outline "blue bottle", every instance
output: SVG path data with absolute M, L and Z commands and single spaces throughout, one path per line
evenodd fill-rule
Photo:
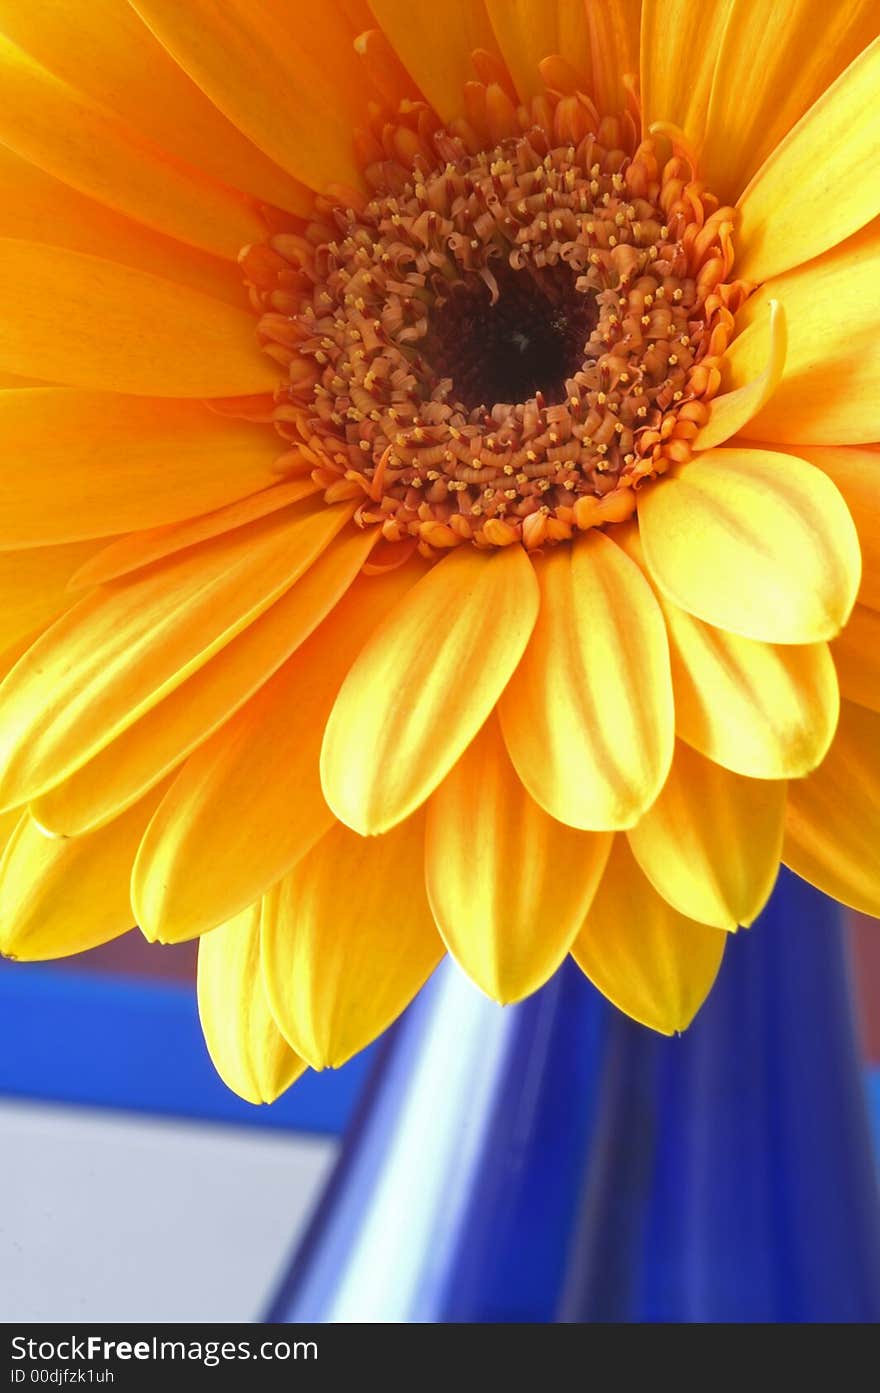
M 880 1319 L 880 1203 L 847 975 L 845 939 L 837 906 L 785 871 L 756 927 L 733 937 L 713 994 L 686 1036 L 666 1040 L 620 1016 L 569 963 L 540 993 L 516 1007 L 500 1008 L 482 997 L 451 963 L 445 963 L 385 1042 L 331 1182 L 266 1318 L 292 1321 L 465 1321 L 868 1322 Z

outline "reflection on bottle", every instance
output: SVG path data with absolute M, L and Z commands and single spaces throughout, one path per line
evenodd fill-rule
M 880 1206 L 849 993 L 844 939 L 837 907 L 785 871 L 758 925 L 731 941 L 719 981 L 693 1027 L 681 1038 L 665 1040 L 621 1017 L 570 964 L 527 1003 L 502 1009 L 482 997 L 450 962 L 444 964 L 386 1041 L 331 1182 L 266 1318 L 296 1321 L 870 1321 L 880 1318 Z

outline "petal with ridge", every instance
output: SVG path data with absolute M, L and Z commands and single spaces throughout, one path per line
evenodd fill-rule
M 752 923 L 768 899 L 777 875 L 782 842 L 786 789 L 785 782 L 752 779 L 730 772 L 679 742 L 669 777 L 657 800 L 628 835 L 630 846 L 641 868 L 656 890 L 680 913 L 698 922 L 729 930 Z
M 477 736 L 428 803 L 426 843 L 426 883 L 432 911 L 449 950 L 476 984 L 488 995 L 505 1004 L 527 996 L 546 981 L 564 959 L 584 919 L 606 863 L 612 839 L 609 834 L 580 832 L 555 821 L 535 803 L 520 783 L 507 754 L 497 719 L 493 717 Z
M 612 830 L 633 825 L 661 789 L 672 757 L 674 717 L 667 639 L 659 606 L 638 567 L 602 533 L 594 530 L 569 545 L 553 548 L 535 563 L 542 591 L 541 614 L 526 652 L 498 705 L 504 734 L 515 768 L 532 797 L 557 820 L 585 830 Z
M 727 936 L 723 931 L 692 921 L 679 913 L 655 891 L 634 860 L 625 837 L 617 836 L 606 871 L 585 925 L 573 946 L 573 956 L 584 973 L 612 1003 L 638 1022 L 668 1036 L 681 1031 L 690 1024 L 711 989 L 719 970 Z
M 430 913 L 424 887 L 423 851 L 424 819 L 420 814 L 378 838 L 364 838 L 340 825 L 330 831 L 304 860 L 265 898 L 262 925 L 262 963 L 267 992 L 275 1020 L 295 1051 L 315 1068 L 339 1067 L 387 1028 L 416 994 L 443 955 L 443 945 Z
M 291 1049 L 278 1028 L 268 1006 L 260 962 L 260 929 L 261 905 L 259 901 L 200 940 L 198 957 L 197 992 L 199 1014 L 206 1046 L 219 1075 L 231 1090 L 252 1104 L 272 1103 L 305 1071 L 306 1065 Z
M 857 532 L 842 496 L 827 476 L 799 458 L 762 450 L 732 448 L 707 451 L 679 469 L 677 473 L 642 489 L 639 498 L 639 527 L 646 563 L 655 582 L 669 599 L 705 622 L 744 636 L 768 642 L 803 644 L 833 638 L 847 620 L 859 586 L 861 563 Z
M 389 615 L 364 648 L 345 679 L 328 722 L 320 761 L 325 798 L 341 821 L 365 835 L 385 831 L 415 811 L 437 787 L 486 720 L 522 656 L 537 617 L 539 598 L 533 567 L 522 547 L 511 546 L 488 555 L 465 545 L 432 567 Z

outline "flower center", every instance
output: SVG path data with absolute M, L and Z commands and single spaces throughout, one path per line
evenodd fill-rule
M 718 363 L 746 288 L 730 282 L 732 213 L 703 189 L 683 153 L 661 162 L 652 139 L 626 150 L 624 124 L 606 121 L 575 144 L 555 144 L 542 123 L 476 153 L 459 137 L 437 129 L 408 168 L 389 161 L 372 169 L 373 197 L 319 198 L 309 227 L 273 236 L 266 247 L 245 249 L 241 260 L 261 310 L 260 341 L 286 370 L 274 420 L 331 500 L 359 496 L 358 521 L 380 525 L 389 542 L 413 538 L 426 556 L 460 544 L 541 546 L 632 515 L 638 484 L 686 458 L 720 381 Z
M 494 273 L 495 296 L 483 280 L 470 288 L 462 283 L 448 292 L 430 314 L 423 355 L 439 379 L 451 379 L 453 395 L 466 413 L 490 414 L 495 405 L 516 406 L 540 395 L 548 405 L 566 400 L 566 382 L 581 368 L 585 345 L 599 317 L 595 297 L 578 292 L 575 273 L 561 266 L 538 269 L 529 265 L 516 272 L 503 262 Z

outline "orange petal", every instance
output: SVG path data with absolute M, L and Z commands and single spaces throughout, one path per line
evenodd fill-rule
M 594 530 L 570 546 L 553 548 L 535 563 L 542 589 L 541 615 L 524 658 L 502 698 L 499 708 L 506 742 L 517 772 L 534 799 L 551 815 L 575 828 L 605 830 L 631 826 L 658 794 L 668 771 L 673 745 L 673 703 L 666 636 L 659 607 L 639 569 L 604 535 Z
M 26 388 L 45 387 L 45 382 L 41 380 L 3 371 L 0 371 L 0 389 L 21 389 Z
M 657 585 L 673 602 L 708 623 L 759 640 L 784 643 L 809 643 L 834 637 L 847 620 L 861 578 L 858 536 L 843 499 L 828 477 L 801 459 L 768 451 L 732 448 L 704 452 L 672 476 L 640 491 L 639 524 L 646 562 Z
M 95 554 L 71 577 L 70 588 L 86 588 L 122 578 L 197 544 L 225 534 L 311 497 L 318 491 L 311 479 L 307 477 L 278 483 L 219 509 L 167 526 L 139 531 L 115 540 Z
M 657 893 L 639 869 L 624 837 L 616 837 L 610 860 L 585 926 L 572 947 L 575 960 L 594 985 L 620 1009 L 640 1023 L 668 1036 L 685 1029 L 691 1022 L 714 984 L 724 951 L 726 934 L 682 916 Z
M 783 860 L 792 870 L 832 897 L 860 911 L 876 917 L 880 916 L 880 880 L 877 849 L 880 844 L 880 713 L 844 701 L 836 738 L 822 766 L 811 777 L 790 786 Z
M 641 868 L 656 889 L 676 910 L 697 922 L 731 930 L 754 921 L 769 897 L 777 874 L 782 844 L 786 783 L 745 778 L 721 767 L 679 742 L 668 779 L 658 799 L 628 835 L 630 846 Z
M 265 900 L 262 927 L 262 958 L 265 983 L 275 1020 L 295 1051 L 317 1069 L 340 1066 L 382 1032 L 409 1003 L 439 961 L 443 950 L 425 895 L 422 852 L 423 818 L 419 816 L 377 839 L 362 838 L 345 827 L 335 827 Z M 355 893 L 339 895 L 340 885 L 349 886 Z
M 876 120 L 875 102 L 880 80 L 880 37 L 865 49 L 821 96 L 767 158 L 739 199 L 740 218 L 736 238 L 736 273 L 758 283 L 808 261 L 842 241 L 880 213 L 880 181 L 865 177 L 865 172 L 880 164 L 880 123 Z M 834 170 L 834 196 L 829 195 L 829 168 Z
M 113 739 L 205 663 L 295 583 L 333 539 L 350 514 L 349 508 L 321 509 L 314 514 L 282 513 L 193 549 L 156 568 L 88 595 L 39 639 L 5 679 L 0 690 L 0 746 L 5 757 L 0 781 L 6 806 L 23 801 L 60 781 Z
M 611 844 L 610 834 L 578 832 L 553 820 L 525 792 L 510 763 L 496 718 L 491 718 L 429 801 L 426 843 L 426 880 L 430 904 L 445 943 L 467 973 L 486 994 L 503 1003 L 518 1000 L 540 987 L 562 962 L 582 924 L 603 871 Z
M 0 552 L 0 653 L 4 653 L 12 644 L 33 634 L 72 606 L 74 598 L 67 589 L 70 575 L 94 553 L 95 542 L 77 542 L 63 546 L 43 547 L 13 552 Z
M 594 87 L 593 96 L 601 114 L 614 114 L 625 107 L 627 94 L 621 79 L 626 75 L 638 75 L 639 64 L 641 0 L 585 0 L 592 58 Z
M 365 835 L 382 832 L 406 818 L 435 790 L 488 717 L 522 655 L 536 620 L 539 603 L 538 587 L 531 563 L 520 546 L 513 546 L 488 555 L 464 546 L 435 565 L 402 601 L 372 637 L 346 677 L 328 722 L 321 757 L 321 773 L 325 796 L 339 819 Z
M 279 879 L 309 850 L 335 820 L 322 795 L 319 774 L 319 753 L 326 718 L 349 664 L 386 609 L 413 581 L 405 571 L 357 583 L 328 620 L 234 717 L 192 755 L 174 783 L 145 836 L 134 871 L 132 889 L 141 927 L 148 937 L 170 942 L 193 936 L 238 913 Z
M 705 0 L 697 6 L 690 0 L 643 0 L 641 8 L 640 63 L 643 127 L 646 132 L 654 122 L 671 123 L 684 132 L 695 148 L 699 148 L 705 125 L 705 119 L 717 56 L 732 0 Z
M 560 54 L 576 72 L 585 76 L 589 71 L 589 37 L 583 0 L 527 0 L 486 0 L 486 6 L 498 44 L 520 100 L 526 102 L 545 91 L 538 64 L 548 55 Z
M 259 199 L 307 216 L 312 206 L 312 196 L 268 159 L 231 124 L 177 66 L 130 7 L 115 0 L 91 0 L 87 6 L 53 0 L 0 0 L 0 31 L 61 80 L 79 89 L 162 149 L 225 183 L 256 195 Z
M 767 309 L 770 298 L 781 300 L 786 316 L 789 343 L 782 378 L 769 402 L 741 430 L 749 439 L 792 444 L 803 443 L 838 445 L 875 441 L 878 432 L 876 403 L 880 394 L 880 336 L 876 333 L 880 308 L 880 220 L 874 223 L 810 264 L 775 278 L 751 296 L 737 316 L 738 334 L 721 360 L 725 390 L 746 384 L 763 371 L 769 354 Z
M 279 166 L 318 191 L 331 182 L 358 186 L 361 180 L 351 138 L 353 123 L 365 123 L 371 89 L 353 47 L 354 33 L 336 4 L 312 6 L 299 24 L 283 4 L 254 4 L 249 0 L 226 0 L 220 7 L 212 0 L 132 0 L 135 9 L 174 59 L 230 121 Z
M 0 434 L 16 465 L 0 475 L 0 548 L 17 548 L 111 536 L 121 532 L 170 524 L 221 507 L 276 482 L 275 462 L 279 443 L 270 429 L 219 417 L 200 403 L 168 401 L 53 388 L 12 390 L 0 393 Z
M 239 264 L 199 250 L 149 228 L 81 193 L 0 144 L 0 186 L 5 192 L 0 214 L 0 237 L 51 244 L 117 261 L 182 284 L 240 308 L 248 307 L 247 295 Z
M 277 384 L 277 372 L 256 346 L 255 319 L 246 312 L 146 272 L 62 248 L 0 238 L 0 298 L 5 308 L 0 326 L 0 368 L 72 386 L 145 395 L 180 397 L 214 397 L 271 391 Z
M 431 4 L 414 5 L 408 0 L 370 0 L 370 7 L 402 62 L 430 103 L 446 122 L 463 115 L 463 95 L 465 83 L 475 78 L 470 54 L 481 48 L 501 57 L 483 0 L 432 0 Z
M 402 102 L 418 99 L 418 90 L 414 81 L 404 68 L 386 36 L 380 29 L 373 27 L 374 21 L 371 11 L 367 10 L 365 22 L 369 27 L 359 32 L 354 42 L 354 50 L 365 64 L 370 82 L 387 109 L 396 112 Z
M 851 701 L 880 712 L 880 612 L 857 604 L 846 627 L 834 642 L 831 649 L 837 670 L 842 695 Z
M 205 1041 L 215 1068 L 229 1088 L 252 1104 L 271 1103 L 305 1071 L 306 1064 L 292 1051 L 273 1020 L 264 988 L 260 959 L 260 929 L 261 907 L 259 902 L 201 939 L 199 946 L 197 984 L 199 1014 Z
M 785 364 L 787 336 L 784 310 L 779 302 L 771 300 L 768 304 L 769 324 L 768 356 L 762 371 L 748 383 L 715 397 L 709 404 L 709 418 L 692 442 L 694 451 L 703 451 L 723 444 L 743 429 L 771 398 L 781 379 Z
M 798 453 L 829 475 L 842 494 L 852 515 L 859 537 L 863 562 L 859 601 L 880 610 L 880 491 L 878 487 L 878 472 L 880 468 L 880 452 L 876 449 L 837 448 L 798 445 Z
M 354 529 L 336 540 L 291 589 L 209 662 L 63 781 L 30 804 L 41 825 L 60 835 L 74 835 L 90 830 L 117 815 L 180 763 L 194 749 L 235 712 L 277 670 L 334 607 L 356 576 L 375 537 Z
M 373 22 L 373 15 L 370 0 L 337 0 L 339 7 L 346 17 L 353 31 L 358 34 Z
M 61 957 L 82 952 L 132 929 L 135 920 L 129 901 L 129 876 L 139 840 L 161 793 L 156 791 L 120 818 L 99 831 L 80 838 L 52 839 L 25 812 L 6 848 L 0 867 L 0 948 L 5 956 L 32 961 Z
M 16 153 L 85 194 L 161 232 L 216 255 L 233 259 L 242 245 L 262 237 L 264 230 L 256 210 L 247 200 L 193 170 L 181 168 L 108 111 L 89 100 L 80 90 L 57 78 L 0 34 L 0 82 L 5 96 L 0 114 L 0 140 Z
M 796 0 L 792 3 L 768 6 L 765 0 L 737 0 L 731 8 L 717 60 L 700 159 L 700 172 L 710 189 L 724 201 L 734 202 L 762 163 L 790 129 L 879 31 L 875 0 L 849 0 L 843 4 L 830 4 L 825 0 Z

